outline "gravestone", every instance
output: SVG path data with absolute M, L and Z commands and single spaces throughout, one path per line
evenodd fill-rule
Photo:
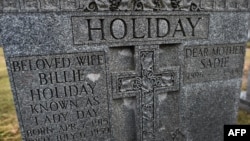
M 16 108 L 23 140 L 28 141 L 184 141 L 188 140 L 199 141 L 223 141 L 223 125 L 236 123 L 236 116 L 238 107 L 247 33 L 250 4 L 249 0 L 104 0 L 0 0 L 1 16 L 0 20 L 1 42 L 3 46 Z

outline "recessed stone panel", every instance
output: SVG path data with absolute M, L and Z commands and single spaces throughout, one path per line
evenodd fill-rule
M 106 57 L 104 52 L 81 52 L 83 53 L 61 54 L 53 55 L 21 57 L 9 58 L 11 66 L 10 67 L 14 85 L 14 94 L 17 100 L 17 107 L 20 112 L 20 120 L 23 130 L 24 139 L 28 141 L 39 140 L 51 141 L 64 140 L 81 140 L 86 141 L 93 140 L 102 141 L 110 138 L 111 131 L 110 126 L 110 121 L 109 104 L 107 86 Z
M 118 43 L 127 44 L 133 42 L 150 42 L 154 41 L 159 44 L 167 40 L 172 40 L 176 41 L 192 39 L 204 39 L 208 38 L 209 15 L 205 14 L 190 15 L 188 14 L 169 15 L 162 12 L 160 14 L 154 15 L 147 14 L 131 15 L 123 15 L 97 16 L 93 17 L 89 16 L 72 16 L 73 41 L 75 45 L 81 45 L 102 43 L 103 44 L 112 43 L 110 44 Z M 123 41 L 130 41 L 127 43 Z
M 185 47 L 184 52 L 185 67 L 184 68 L 184 82 L 187 83 L 192 83 L 212 81 L 221 80 L 226 80 L 231 79 L 238 78 L 242 76 L 242 69 L 244 61 L 245 48 L 245 44 L 231 44 L 229 45 L 223 45 L 201 46 L 195 46 Z

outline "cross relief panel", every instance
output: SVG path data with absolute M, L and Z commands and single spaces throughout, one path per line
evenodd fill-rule
M 156 123 L 156 116 L 157 112 L 156 101 L 157 103 L 156 96 L 159 94 L 167 94 L 168 92 L 179 91 L 179 75 L 180 67 L 178 66 L 171 67 L 171 66 L 165 68 L 161 70 L 158 66 L 157 62 L 159 62 L 159 46 L 155 45 L 149 45 L 147 46 L 140 46 L 136 47 L 135 51 L 136 71 L 132 71 L 117 73 L 112 73 L 112 96 L 113 100 L 125 98 L 136 97 L 136 111 L 138 115 L 136 120 L 138 124 L 136 129 L 139 131 L 137 135 L 138 141 L 151 141 L 156 139 L 155 133 Z

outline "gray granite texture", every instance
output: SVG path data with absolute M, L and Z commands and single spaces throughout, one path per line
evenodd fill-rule
M 0 5 L 1 12 L 0 19 L 1 42 L 3 46 L 13 94 L 22 135 L 24 141 L 202 141 L 223 141 L 223 125 L 236 123 L 236 118 L 240 93 L 241 80 L 247 37 L 248 19 L 250 8 L 248 1 L 242 1 L 231 0 L 227 1 L 199 0 L 161 0 L 157 1 L 145 0 L 87 0 L 1 0 Z
M 126 11 L 140 11 L 144 10 L 149 11 L 180 11 L 178 10 L 187 11 L 249 11 L 250 3 L 248 0 L 1 0 L 0 5 L 1 11 L 6 12 L 35 12 L 46 11 L 44 12 L 51 11 L 80 11 L 84 12 L 88 11 L 115 11 L 119 10 Z

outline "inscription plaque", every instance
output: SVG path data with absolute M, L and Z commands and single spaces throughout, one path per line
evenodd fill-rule
M 203 14 L 191 15 L 187 14 L 169 15 L 162 12 L 155 15 L 147 15 L 142 13 L 138 13 L 138 15 L 117 15 L 103 16 L 97 16 L 93 17 L 89 16 L 79 17 L 72 17 L 73 41 L 75 45 L 99 43 L 105 44 L 109 43 L 118 43 L 127 44 L 133 42 L 143 41 L 147 40 L 149 42 L 153 41 L 159 44 L 167 40 L 172 40 L 176 41 L 180 40 L 197 39 L 206 39 L 208 36 L 208 31 L 209 15 Z M 126 43 L 127 40 L 131 42 Z
M 101 141 L 110 138 L 110 134 L 109 107 L 106 77 L 106 60 L 104 52 L 85 52 L 83 53 L 79 53 L 55 55 L 21 57 L 9 58 L 11 65 L 11 73 L 15 87 L 14 93 L 17 99 L 18 110 L 20 110 L 24 139 L 27 141 L 58 141 L 67 140 L 73 141 L 81 138 L 82 141 L 97 140 Z
M 242 68 L 244 64 L 243 64 L 242 60 L 244 60 L 245 49 L 245 45 L 243 44 L 235 44 L 231 45 L 225 45 L 203 46 L 194 46 L 186 47 L 184 52 L 185 60 L 184 82 L 187 83 L 193 82 L 221 80 L 226 80 L 241 77 L 242 75 Z

